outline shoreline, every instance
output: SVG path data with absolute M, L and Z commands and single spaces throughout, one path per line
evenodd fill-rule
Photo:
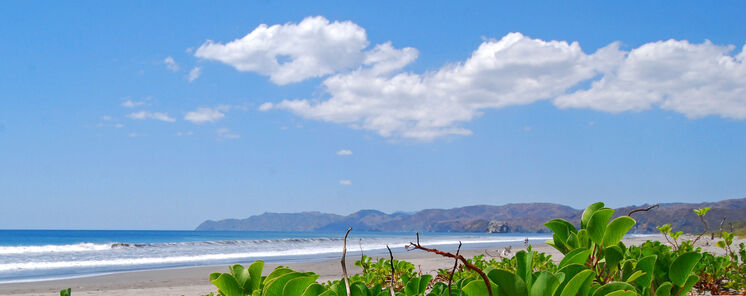
M 73 295 L 112 295 L 116 296 L 153 295 L 201 295 L 217 291 L 209 281 L 209 274 L 213 272 L 228 272 L 228 265 L 207 266 L 132 271 L 64 279 L 0 284 L 0 295 L 58 295 L 61 289 L 72 288 Z M 268 273 L 280 264 L 298 271 L 312 271 L 320 275 L 319 282 L 341 279 L 342 273 L 339 258 L 313 262 L 281 262 L 265 263 L 264 274 Z M 410 251 L 402 253 L 395 253 L 394 258 L 398 260 L 406 260 L 412 262 L 416 269 L 424 273 L 434 274 L 440 268 L 450 269 L 453 265 L 453 259 L 443 257 L 421 251 Z M 662 235 L 638 236 L 622 239 L 627 246 L 639 245 L 648 240 L 655 240 L 667 243 Z M 533 250 L 549 254 L 556 263 L 563 258 L 562 254 L 549 245 L 541 243 L 532 245 Z M 349 274 L 356 274 L 362 271 L 353 263 L 359 259 L 359 253 L 349 250 L 346 263 Z M 704 251 L 720 255 L 724 255 L 724 250 L 718 248 L 707 238 L 697 243 L 696 247 L 702 247 Z M 487 249 L 492 255 L 503 248 L 486 248 L 462 250 L 461 254 L 468 257 L 484 254 Z M 509 244 L 512 248 L 512 254 L 525 249 L 524 244 Z M 388 254 L 371 254 L 371 258 L 388 258 Z M 455 248 L 440 248 L 445 251 L 455 251 Z M 694 237 L 684 236 L 683 241 Z M 740 239 L 736 243 L 745 241 Z

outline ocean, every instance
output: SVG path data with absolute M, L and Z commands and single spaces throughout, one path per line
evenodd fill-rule
M 0 283 L 46 280 L 88 276 L 111 273 L 141 270 L 214 265 L 244 264 L 259 259 L 269 262 L 321 261 L 338 258 L 341 254 L 344 232 L 310 232 L 207 231 L 48 230 L 0 230 Z M 463 249 L 500 248 L 508 244 L 521 245 L 527 237 L 532 244 L 541 243 L 552 237 L 548 234 L 525 234 L 517 233 L 497 234 L 475 233 L 421 233 L 420 240 L 422 245 L 452 250 L 462 241 Z M 404 246 L 415 239 L 415 233 L 359 232 L 352 231 L 346 243 L 350 260 L 347 264 L 352 264 L 362 251 L 367 255 L 380 255 L 385 253 L 387 244 L 396 253 L 405 252 Z

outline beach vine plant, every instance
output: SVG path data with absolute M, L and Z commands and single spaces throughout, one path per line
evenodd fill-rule
M 628 215 L 614 217 L 615 212 L 600 202 L 590 205 L 583 213 L 578 227 L 563 219 L 552 219 L 544 225 L 554 233 L 547 243 L 565 256 L 558 262 L 553 261 L 550 255 L 532 250 L 531 246 L 510 258 L 504 257 L 487 259 L 482 254 L 469 259 L 460 255 L 460 246 L 455 254 L 421 245 L 417 233 L 417 240 L 408 246 L 408 250 L 419 250 L 454 259 L 453 269 L 440 269 L 435 276 L 417 273 L 411 261 L 395 260 L 389 248 L 389 259 L 374 260 L 364 254 L 354 264 L 362 268 L 362 273 L 348 277 L 346 271 L 342 279 L 319 284 L 319 274 L 311 272 L 299 272 L 280 265 L 264 276 L 264 261 L 255 261 L 247 267 L 237 264 L 229 267 L 227 273 L 210 273 L 209 280 L 218 290 L 206 295 L 239 296 L 480 296 L 486 295 L 517 296 L 682 296 L 695 292 L 708 292 L 713 295 L 746 295 L 746 249 L 744 244 L 733 246 L 734 235 L 725 232 L 717 245 L 726 250 L 726 256 L 716 256 L 693 246 L 702 234 L 694 240 L 679 241 L 681 234 L 671 231 L 670 224 L 660 227 L 671 246 L 655 241 L 648 241 L 638 246 L 626 246 L 621 240 L 637 223 Z M 697 209 L 696 213 L 703 219 L 708 210 Z M 68 289 L 60 292 L 62 296 L 71 295 Z M 346 254 L 347 230 L 343 253 Z M 340 263 L 345 266 L 344 255 Z

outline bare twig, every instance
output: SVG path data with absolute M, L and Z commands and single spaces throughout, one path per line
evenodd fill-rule
M 346 290 L 347 291 L 347 295 L 351 295 L 350 292 L 350 285 L 347 271 L 345 262 L 346 250 L 346 243 L 348 235 L 350 232 L 352 228 L 350 226 L 347 231 L 344 238 L 343 251 L 341 259 L 341 264 L 343 272 Z
M 449 296 L 453 295 L 452 294 L 451 286 L 452 284 L 452 280 L 456 270 L 458 263 L 458 257 L 457 259 L 456 257 L 454 264 L 454 266 L 451 273 L 449 277 L 448 286 Z M 459 241 L 459 245 L 456 254 L 457 257 L 459 256 L 460 249 L 462 245 L 462 243 L 463 242 Z
M 705 226 L 703 232 L 698 235 L 694 240 L 692 243 L 693 246 L 706 232 L 707 232 L 709 228 L 707 223 L 705 219 L 704 220 L 704 215 L 698 215 L 701 221 L 704 225 Z
M 395 282 L 394 263 L 393 255 L 391 251 L 391 250 L 388 245 L 386 246 L 390 255 L 391 275 L 390 292 L 391 296 L 397 296 L 395 295 L 394 286 Z
M 631 214 L 638 212 L 648 211 L 655 208 L 659 207 L 659 204 L 656 204 L 647 208 L 641 208 L 632 210 L 628 212 L 627 216 L 631 216 Z
M 722 239 L 723 225 L 727 218 L 727 216 L 724 216 L 719 226 L 720 236 Z
M 359 245 L 361 253 L 361 261 L 360 259 L 362 270 L 363 268 L 363 272 L 365 272 L 367 268 L 366 267 L 364 260 L 364 254 L 362 246 L 362 238 L 359 238 Z
M 476 266 L 470 263 L 461 255 L 455 255 L 451 253 L 442 251 L 432 248 L 428 248 L 424 247 L 419 244 L 419 233 L 417 233 L 417 244 L 411 242 L 407 247 L 407 250 L 419 249 L 428 252 L 434 253 L 442 256 L 456 259 L 462 261 L 463 265 L 479 274 L 485 282 L 488 293 L 489 296 L 493 295 L 490 281 L 486 274 L 482 270 Z

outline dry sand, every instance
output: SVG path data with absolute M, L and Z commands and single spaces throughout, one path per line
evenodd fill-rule
M 227 272 L 227 266 L 200 267 L 130 272 L 70 279 L 34 282 L 5 284 L 0 284 L 0 295 L 59 295 L 59 289 L 71 287 L 74 296 L 89 295 L 111 295 L 116 296 L 139 295 L 200 295 L 215 291 L 214 287 L 208 280 L 209 274 L 213 272 Z M 454 260 L 418 251 L 401 254 L 395 254 L 395 259 L 403 259 L 414 263 L 422 272 L 433 273 L 441 268 L 451 268 Z M 324 282 L 341 278 L 340 260 L 330 260 L 321 262 L 291 263 L 280 264 L 299 271 L 313 271 L 320 275 L 319 281 Z M 707 237 L 696 244 L 705 250 L 723 256 L 724 251 L 714 246 L 714 242 Z M 561 254 L 548 245 L 534 245 L 534 250 L 551 254 L 553 259 L 558 261 L 562 258 Z M 639 238 L 625 238 L 624 242 L 628 245 L 638 245 L 647 240 L 658 240 L 665 241 L 662 236 L 650 236 Z M 356 252 L 349 252 L 347 258 L 348 273 L 358 273 L 362 270 L 352 264 L 358 258 Z M 461 251 L 463 255 L 469 257 L 485 253 L 485 249 Z M 263 270 L 267 273 L 279 264 L 267 264 Z M 513 247 L 513 254 L 518 251 L 524 249 L 522 245 Z M 489 250 L 490 254 L 495 255 L 498 250 Z

